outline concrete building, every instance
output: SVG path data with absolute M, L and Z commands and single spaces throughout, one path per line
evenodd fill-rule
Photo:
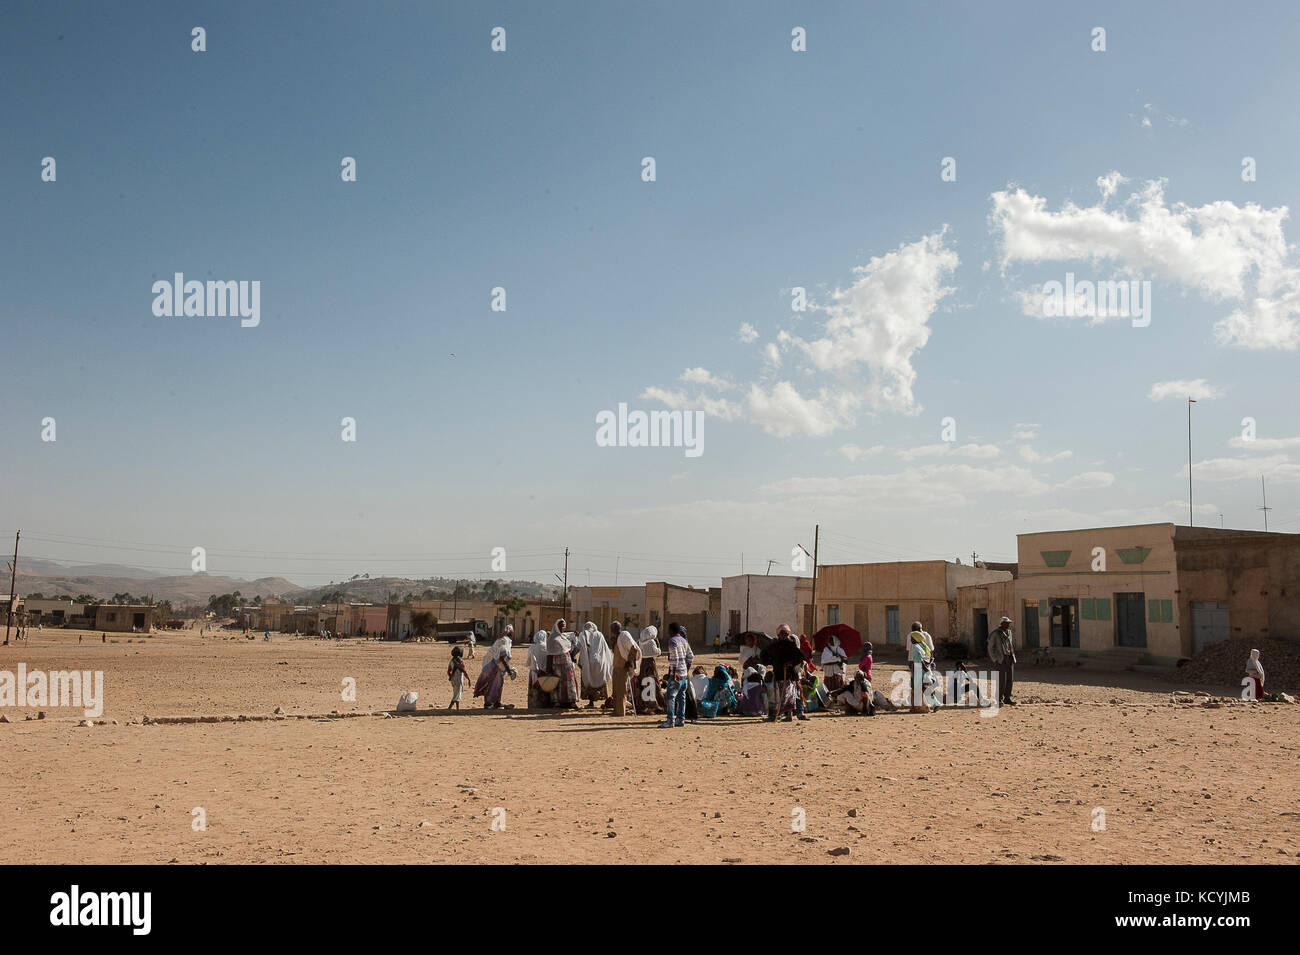
M 570 589 L 571 604 L 570 611 L 570 623 L 594 620 L 602 633 L 608 634 L 613 621 L 638 629 L 649 624 L 646 608 L 646 585 L 631 586 L 575 586 Z
M 1046 532 L 1018 535 L 1019 571 L 1016 588 L 1021 613 L 1015 616 L 1021 632 L 1017 642 L 1029 647 L 1051 646 L 1171 664 L 1229 636 L 1266 635 L 1300 641 L 1300 535 L 1159 524 Z
M 86 604 L 73 602 L 70 598 L 27 598 L 24 603 L 30 622 L 35 623 L 38 619 L 43 625 L 64 626 L 70 623 L 73 617 L 82 617 L 85 613 Z
M 698 648 L 703 647 L 708 637 L 708 625 L 711 596 L 708 589 L 682 586 L 660 581 L 645 583 L 646 614 L 648 623 L 655 626 L 666 639 L 667 627 L 673 621 L 685 626 L 690 643 Z
M 150 605 L 139 604 L 123 605 L 105 604 L 96 606 L 94 628 L 104 632 L 149 632 L 153 626 L 155 608 Z
M 761 631 L 773 636 L 782 622 L 807 631 L 808 626 L 800 626 L 805 619 L 811 622 L 811 601 L 812 577 L 742 574 L 722 578 L 721 597 L 721 625 L 724 638 L 730 639 L 747 630 Z
M 816 614 L 814 619 L 805 621 L 803 631 L 809 634 L 823 626 L 841 623 L 851 626 L 876 645 L 902 646 L 912 622 L 917 621 L 937 640 L 953 638 L 960 633 L 957 618 L 957 593 L 959 587 L 995 584 L 1013 580 L 1011 572 L 971 566 L 939 560 L 823 565 L 817 570 Z

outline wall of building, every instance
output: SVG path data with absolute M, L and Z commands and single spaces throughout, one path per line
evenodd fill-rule
M 1182 655 L 1191 655 L 1191 602 L 1220 602 L 1228 604 L 1230 636 L 1264 635 L 1300 641 L 1300 535 L 1181 527 L 1175 529 L 1174 541 L 1177 567 L 1179 619 L 1189 621 L 1188 632 L 1182 634 Z
M 594 620 L 602 633 L 608 634 L 613 621 L 638 629 L 648 622 L 646 615 L 646 587 L 642 585 L 630 586 L 571 587 L 571 621 Z
M 154 619 L 154 607 L 146 605 L 99 605 L 96 610 L 95 629 L 107 632 L 132 632 L 137 616 L 141 617 L 143 622 L 140 626 L 140 632 L 146 632 L 153 627 Z
M 1182 654 L 1181 616 L 1174 548 L 1174 524 L 1166 523 L 1025 534 L 1018 536 L 1019 575 L 1016 590 L 1021 602 L 1037 602 L 1039 611 L 1040 646 L 1050 644 L 1050 609 L 1053 599 L 1072 599 L 1078 601 L 1079 650 L 1104 651 L 1118 648 L 1117 594 L 1143 594 L 1147 654 L 1174 659 Z M 1015 619 L 1018 627 L 1024 628 L 1023 613 Z M 1105 556 L 1104 570 L 1096 550 Z
M 957 587 L 955 622 L 953 630 L 955 638 L 969 644 L 975 657 L 983 656 L 987 651 L 987 633 L 977 636 L 975 632 L 976 610 L 986 613 L 988 633 L 996 628 L 1004 615 L 1013 619 L 1013 634 L 1016 646 L 1024 646 L 1016 584 L 1016 580 L 1005 580 L 981 585 Z
M 780 624 L 788 624 L 796 630 L 802 629 L 802 608 L 799 598 L 801 581 L 811 586 L 811 578 L 777 575 L 738 575 L 722 579 L 721 619 L 720 625 L 723 636 L 733 636 L 746 630 L 762 631 L 774 636 Z M 738 626 L 732 625 L 733 618 L 738 621 Z
M 864 639 L 879 645 L 901 645 L 915 620 L 937 640 L 946 639 L 958 632 L 956 621 L 956 597 L 959 584 L 1009 581 L 1012 575 L 1005 571 L 993 571 L 935 560 L 836 565 L 823 565 L 817 569 L 817 628 L 836 622 L 847 624 L 860 632 Z M 888 630 L 889 610 L 892 606 L 898 610 L 898 631 L 892 634 Z

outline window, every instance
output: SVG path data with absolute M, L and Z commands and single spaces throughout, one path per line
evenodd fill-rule
M 827 626 L 835 625 L 839 623 L 839 609 L 838 605 L 827 605 Z

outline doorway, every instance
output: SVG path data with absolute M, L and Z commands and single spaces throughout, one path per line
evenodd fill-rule
M 899 624 L 899 606 L 886 606 L 886 643 L 896 645 L 901 643 L 901 638 Z
M 1030 649 L 1039 647 L 1040 643 L 1039 618 L 1039 606 L 1037 601 L 1025 601 L 1023 612 L 1023 635 L 1025 647 Z
M 1050 605 L 1050 643 L 1051 647 L 1072 648 L 1079 648 L 1078 618 L 1078 598 L 1052 598 Z
M 1134 647 L 1145 648 L 1147 644 L 1146 621 L 1146 602 L 1145 593 L 1115 593 L 1115 611 L 1116 645 L 1120 647 Z
M 989 629 L 988 613 L 987 609 L 974 609 L 973 634 L 974 644 L 972 648 L 972 655 L 982 656 L 988 645 Z

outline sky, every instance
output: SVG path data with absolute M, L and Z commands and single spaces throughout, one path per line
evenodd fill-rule
M 571 584 L 668 580 L 701 586 L 738 572 L 791 573 L 796 547 L 817 548 L 822 563 L 933 558 L 1015 560 L 1016 533 L 1188 519 L 1188 396 L 1193 405 L 1193 518 L 1198 525 L 1262 529 L 1261 475 L 1266 479 L 1271 529 L 1300 532 L 1300 255 L 1296 241 L 1300 12 L 1293 4 L 1115 3 L 1048 9 L 1036 3 L 134 3 L 7 3 L 0 7 L 0 310 L 6 362 L 0 409 L 0 536 L 23 529 L 23 554 L 74 563 L 114 561 L 163 573 L 188 573 L 201 546 L 209 573 L 320 584 L 358 574 L 553 579 L 568 547 Z M 155 281 L 258 281 L 259 318 L 156 314 Z M 703 422 L 697 446 L 607 446 L 596 423 L 623 404 L 629 412 L 679 411 Z M 1051 283 L 1130 282 L 1145 313 L 1048 315 Z

